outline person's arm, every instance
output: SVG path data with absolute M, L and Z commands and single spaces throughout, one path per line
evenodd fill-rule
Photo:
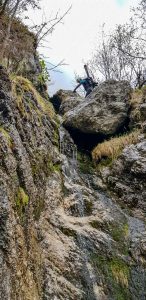
M 73 92 L 77 92 L 75 91 L 80 87 L 81 83 L 79 83 L 73 91 Z

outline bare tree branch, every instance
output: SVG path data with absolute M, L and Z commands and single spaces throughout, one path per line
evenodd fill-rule
M 43 34 L 42 30 L 43 32 L 44 27 L 42 27 L 42 29 L 39 33 L 39 35 L 37 35 L 38 39 L 38 45 L 42 39 L 47 35 L 50 33 L 52 33 L 52 32 L 56 25 L 62 21 L 67 14 L 68 14 L 72 7 L 72 4 L 68 9 L 62 16 L 58 18 L 58 16 L 56 17 L 56 21 L 48 28 L 47 28 Z M 42 36 L 41 34 L 42 33 Z

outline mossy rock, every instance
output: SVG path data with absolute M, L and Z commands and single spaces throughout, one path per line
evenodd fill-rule
M 13 146 L 12 139 L 8 131 L 7 131 L 2 127 L 0 127 L 0 133 L 2 133 L 2 134 L 6 140 L 7 142 L 7 144 L 9 148 L 13 148 Z
M 52 156 L 51 158 L 50 153 L 46 154 L 42 154 L 42 153 L 37 152 L 34 154 L 34 158 L 32 162 L 31 160 L 31 167 L 32 173 L 34 180 L 35 180 L 41 176 L 41 174 L 45 174 L 45 176 L 46 178 L 50 176 L 53 173 L 57 171 L 57 172 L 61 172 L 61 167 L 60 163 L 57 163 L 53 164 L 52 160 Z
M 87 174 L 93 174 L 95 171 L 95 167 L 93 162 L 89 156 L 81 152 L 78 152 L 77 157 L 78 165 L 81 172 Z
M 109 229 L 111 233 L 114 240 L 118 242 L 119 241 L 123 240 L 123 239 L 127 238 L 127 237 L 129 233 L 129 227 L 128 223 L 124 223 L 126 224 L 122 224 L 121 226 L 116 225 L 118 224 L 109 225 Z
M 17 193 L 15 199 L 16 209 L 19 216 L 22 222 L 24 222 L 25 218 L 25 211 L 27 206 L 29 202 L 29 197 L 26 193 L 22 187 L 19 187 L 17 191 Z
M 27 78 L 20 76 L 13 75 L 12 77 L 11 75 L 12 85 L 12 93 L 15 98 L 19 109 L 22 116 L 28 117 L 28 113 L 26 111 L 25 106 L 23 101 L 29 102 L 29 100 L 31 101 L 32 96 L 35 101 L 36 107 L 36 111 L 38 111 L 39 110 L 42 115 L 44 114 L 50 117 L 50 118 L 54 118 L 55 116 L 55 112 L 52 104 L 47 100 L 42 97 L 33 85 L 32 82 L 27 79 Z M 30 93 L 30 97 L 26 99 L 25 98 L 25 94 L 27 98 L 27 93 Z
M 128 223 L 125 223 L 120 225 L 118 224 L 112 224 L 108 225 L 108 229 L 112 237 L 117 243 L 117 247 L 122 254 L 127 255 L 128 255 L 128 250 L 129 248 L 128 243 L 129 227 Z
M 34 217 L 36 221 L 37 219 L 37 222 L 40 218 L 40 216 L 42 212 L 44 209 L 44 199 L 42 198 L 37 198 L 35 203 L 34 206 Z
M 71 236 L 72 237 L 76 238 L 76 233 L 73 229 L 64 227 L 62 227 L 59 229 L 63 232 L 62 233 L 69 237 Z
M 98 229 L 102 226 L 99 225 L 99 221 L 96 220 L 92 220 L 90 223 L 90 224 L 94 229 Z
M 104 283 L 106 291 L 111 295 L 112 293 L 112 299 L 117 300 L 131 300 L 129 289 L 130 271 L 130 267 L 125 262 L 125 261 L 118 257 L 111 257 L 111 258 L 101 255 L 95 254 L 97 253 L 92 253 L 91 258 L 91 262 L 93 265 L 96 272 L 102 276 L 102 279 Z

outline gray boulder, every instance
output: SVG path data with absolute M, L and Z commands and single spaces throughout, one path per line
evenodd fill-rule
M 75 107 L 80 103 L 84 101 L 84 100 L 79 94 L 75 93 L 74 93 L 70 90 L 64 90 L 60 89 L 51 99 L 51 101 L 55 108 L 60 114 L 64 114 L 70 110 L 71 110 Z
M 64 117 L 64 126 L 68 128 L 74 128 L 86 133 L 95 133 L 107 135 L 111 135 L 117 133 L 120 129 L 122 127 L 127 123 L 128 117 L 129 103 L 131 88 L 127 81 L 120 81 L 118 82 L 113 80 L 111 81 L 107 81 L 101 84 L 93 90 L 91 94 L 77 105 L 77 106 L 67 112 Z

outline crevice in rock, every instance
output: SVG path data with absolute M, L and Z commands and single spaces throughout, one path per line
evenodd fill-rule
M 71 136 L 75 144 L 76 144 L 79 151 L 84 152 L 88 154 L 90 154 L 90 153 L 95 146 L 99 143 L 103 142 L 105 140 L 106 136 L 102 134 L 85 133 L 80 131 L 79 129 L 71 128 L 67 127 L 69 128 L 66 128 Z
M 87 133 L 83 132 L 78 129 L 73 128 L 65 126 L 66 129 L 69 133 L 77 146 L 78 150 L 87 154 L 90 155 L 90 154 L 94 147 L 98 145 L 98 144 L 110 139 L 110 138 L 125 134 L 125 133 L 129 132 L 129 123 L 130 121 L 128 116 L 122 125 L 119 127 L 114 135 L 109 135 L 98 133 Z
M 50 97 L 49 101 L 51 102 L 54 107 L 56 113 L 59 113 L 59 109 L 61 104 L 61 101 L 59 96 L 55 94 L 56 95 L 52 95 L 54 96 Z

